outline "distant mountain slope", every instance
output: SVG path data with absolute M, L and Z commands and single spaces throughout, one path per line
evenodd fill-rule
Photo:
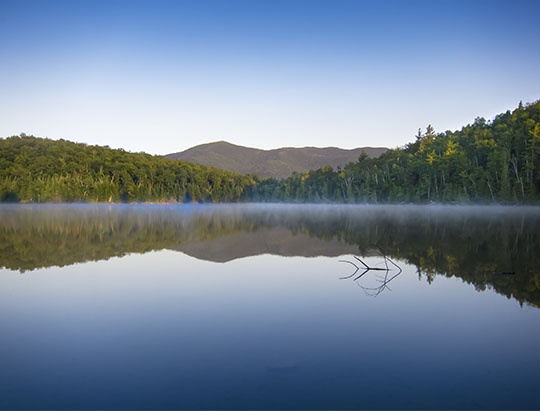
M 358 253 L 358 247 L 344 242 L 336 238 L 322 239 L 310 236 L 304 233 L 293 234 L 289 229 L 281 227 L 266 227 L 253 232 L 240 231 L 216 238 L 212 238 L 201 241 L 187 242 L 175 247 L 170 248 L 202 260 L 217 262 L 225 262 L 245 257 L 266 254 L 285 256 L 301 256 L 306 257 L 329 256 L 338 256 Z
M 294 171 L 301 172 L 319 168 L 330 164 L 333 168 L 357 161 L 363 150 L 370 158 L 377 157 L 388 150 L 384 148 L 375 148 L 369 147 L 346 150 L 333 147 L 321 148 L 312 147 L 296 148 L 283 148 L 271 150 L 263 150 L 235 145 L 224 141 L 220 141 L 196 146 L 184 151 L 163 156 L 170 159 L 179 159 L 237 172 L 243 174 L 256 174 L 262 177 L 284 178 L 290 176 Z

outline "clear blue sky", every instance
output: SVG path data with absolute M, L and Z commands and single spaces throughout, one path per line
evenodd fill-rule
M 489 118 L 522 102 L 540 100 L 540 1 L 403 1 L 399 2 L 327 1 L 102 1 L 0 1 L 0 136 L 24 133 L 161 154 L 182 150 L 197 144 L 218 140 L 262 148 L 286 146 L 399 146 L 411 141 L 418 128 L 431 123 L 437 131 L 460 128 L 478 116 Z

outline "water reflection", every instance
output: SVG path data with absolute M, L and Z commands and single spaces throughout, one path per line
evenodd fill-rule
M 481 290 L 491 287 L 501 294 L 514 298 L 520 302 L 540 306 L 540 209 L 532 207 L 334 206 L 230 205 L 201 206 L 83 205 L 2 205 L 0 209 L 0 266 L 22 272 L 44 267 L 63 266 L 86 261 L 105 260 L 111 257 L 164 249 L 177 250 L 206 261 L 223 262 L 253 255 L 270 254 L 286 256 L 336 256 L 345 255 L 368 256 L 382 253 L 385 257 L 383 263 L 402 261 L 416 266 L 418 277 L 432 283 L 437 275 L 460 278 Z M 360 285 L 359 278 L 375 277 L 380 285 L 361 286 L 368 293 L 377 295 L 388 287 L 395 273 L 371 269 L 363 273 L 366 268 L 357 260 L 353 260 L 351 280 Z M 375 271 L 381 271 L 382 277 L 371 276 Z
M 0 271 L 0 409 L 506 409 L 539 409 L 539 309 L 521 306 L 514 300 L 538 306 L 538 211 L 533 208 L 344 207 L 222 206 L 0 206 L 0 265 L 8 268 Z M 491 291 L 479 293 L 458 279 L 513 297 L 510 301 Z
M 353 256 L 353 259 L 357 261 L 355 262 L 348 260 L 340 260 L 340 262 L 346 263 L 351 265 L 356 268 L 352 274 L 341 278 L 343 280 L 353 278 L 353 282 L 357 284 L 368 296 L 376 297 L 384 291 L 386 290 L 390 290 L 388 284 L 398 277 L 403 271 L 401 267 L 385 255 L 381 255 L 385 267 L 370 266 L 364 262 L 359 256 Z M 369 273 L 378 273 L 375 277 L 376 284 L 372 286 L 363 285 L 357 281 Z M 362 266 L 362 270 L 359 275 L 358 273 L 361 269 Z M 357 265 L 358 262 L 361 265 Z

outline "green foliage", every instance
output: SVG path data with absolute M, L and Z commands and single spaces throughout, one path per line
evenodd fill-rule
M 363 152 L 357 161 L 335 170 L 328 166 L 302 173 L 294 173 L 288 178 L 280 180 L 269 178 L 261 180 L 256 176 L 244 175 L 179 160 L 175 161 L 142 153 L 132 153 L 103 147 L 24 136 L 0 139 L 0 202 L 68 202 L 73 201 L 96 202 L 214 202 L 237 201 L 274 202 L 342 202 L 346 203 L 367 202 L 385 203 L 434 202 L 472 202 L 533 203 L 538 202 L 540 191 L 540 101 L 497 116 L 491 123 L 479 117 L 473 123 L 455 132 L 436 133 L 430 124 L 424 134 L 420 129 L 415 141 L 403 147 L 388 151 L 376 158 L 370 158 Z
M 500 115 L 491 122 L 479 118 L 459 131 L 436 134 L 430 124 L 424 133 L 420 130 L 414 142 L 403 147 L 388 151 L 377 158 L 369 158 L 363 154 L 356 163 L 350 163 L 341 170 L 332 171 L 328 166 L 302 174 L 295 174 L 284 180 L 265 179 L 250 190 L 251 198 L 256 201 L 329 202 L 474 202 L 523 203 L 538 202 L 540 190 L 540 101 Z
M 142 153 L 130 153 L 123 150 L 114 150 L 107 147 L 91 146 L 61 140 L 57 141 L 22 135 L 0 139 L 0 201 L 45 202 L 128 202 L 139 201 L 162 202 L 205 202 L 236 201 L 242 197 L 246 189 L 256 182 L 251 176 L 244 176 L 231 172 L 182 161 L 175 161 Z

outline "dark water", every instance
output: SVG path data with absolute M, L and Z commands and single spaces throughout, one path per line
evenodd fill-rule
M 248 206 L 13 206 L 0 206 L 0 409 L 358 409 L 540 409 L 540 208 L 488 207 Z

